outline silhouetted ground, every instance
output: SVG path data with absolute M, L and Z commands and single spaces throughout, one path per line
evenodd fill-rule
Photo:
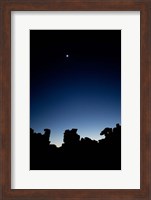
M 64 143 L 59 148 L 54 145 L 50 144 L 49 138 L 50 136 L 50 129 L 44 129 L 45 133 L 43 135 L 40 133 L 35 133 L 33 129 L 30 129 L 30 170 L 120 170 L 121 168 L 121 127 L 118 123 L 115 128 L 105 128 L 99 135 L 105 135 L 105 139 L 100 140 L 98 141 L 92 140 L 88 137 L 80 139 L 80 135 L 77 134 L 77 129 L 66 130 L 64 134 Z

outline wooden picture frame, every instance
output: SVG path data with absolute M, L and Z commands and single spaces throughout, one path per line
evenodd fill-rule
M 151 200 L 151 134 L 150 132 L 151 128 L 150 123 L 151 125 L 151 95 L 150 91 L 151 77 L 151 0 L 128 0 L 130 1 L 120 0 L 115 1 L 109 0 L 104 1 L 102 0 L 94 0 L 96 1 L 88 0 L 87 1 L 81 0 L 58 0 L 54 1 L 44 0 L 32 0 L 28 1 L 20 0 L 1 0 L 0 3 L 0 66 L 0 101 L 1 103 L 0 120 L 0 187 L 1 199 L 6 200 L 10 199 L 14 200 L 35 199 L 51 199 L 55 200 L 64 199 L 72 200 L 89 199 L 105 199 L 109 200 L 111 199 L 139 200 L 137 199 L 147 200 Z M 89 189 L 49 189 L 40 190 L 34 189 L 20 189 L 11 189 L 11 11 L 140 11 L 141 35 L 140 34 L 141 42 L 141 76 L 140 78 L 141 82 L 140 89 L 141 95 L 140 99 L 141 105 L 140 109 L 141 115 L 140 121 L 141 127 L 140 126 L 141 156 L 141 166 L 140 176 L 141 178 L 140 189 Z

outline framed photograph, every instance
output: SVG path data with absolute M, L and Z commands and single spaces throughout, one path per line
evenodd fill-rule
M 150 139 L 150 57 L 151 50 L 150 41 L 150 1 L 120 1 L 116 2 L 108 1 L 46 1 L 34 0 L 29 2 L 15 1 L 2 1 L 0 5 L 1 41 L 0 51 L 1 55 L 1 115 L 1 159 L 1 191 L 2 199 L 60 199 L 130 199 L 135 200 L 139 198 L 146 200 L 151 198 L 150 184 L 151 164 L 150 154 L 151 150 Z
M 121 103 L 120 99 L 121 97 L 121 30 L 79 30 L 30 30 L 30 127 L 34 127 L 41 131 L 45 126 L 44 134 L 38 133 L 32 128 L 30 130 L 30 170 L 117 170 L 121 170 L 121 123 L 120 119 Z M 114 128 L 111 128 L 112 124 L 116 124 Z M 82 136 L 77 133 L 81 131 Z M 102 125 L 102 131 L 98 134 L 101 128 Z M 51 126 L 51 130 L 46 127 Z M 64 131 L 64 134 L 60 133 Z

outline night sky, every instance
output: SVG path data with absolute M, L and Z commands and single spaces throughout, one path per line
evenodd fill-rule
M 101 138 L 100 135 L 101 130 L 107 127 L 115 127 L 116 123 L 121 123 L 121 30 L 30 30 L 30 127 L 34 129 L 37 132 L 44 133 L 43 129 L 47 128 L 51 129 L 51 134 L 50 139 L 53 144 L 60 146 L 63 141 L 63 134 L 66 129 L 78 128 L 78 134 L 82 137 L 89 137 L 97 140 Z

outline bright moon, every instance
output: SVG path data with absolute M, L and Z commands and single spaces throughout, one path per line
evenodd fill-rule
M 68 56 L 70 55 L 66 54 L 66 58 L 70 57 Z

